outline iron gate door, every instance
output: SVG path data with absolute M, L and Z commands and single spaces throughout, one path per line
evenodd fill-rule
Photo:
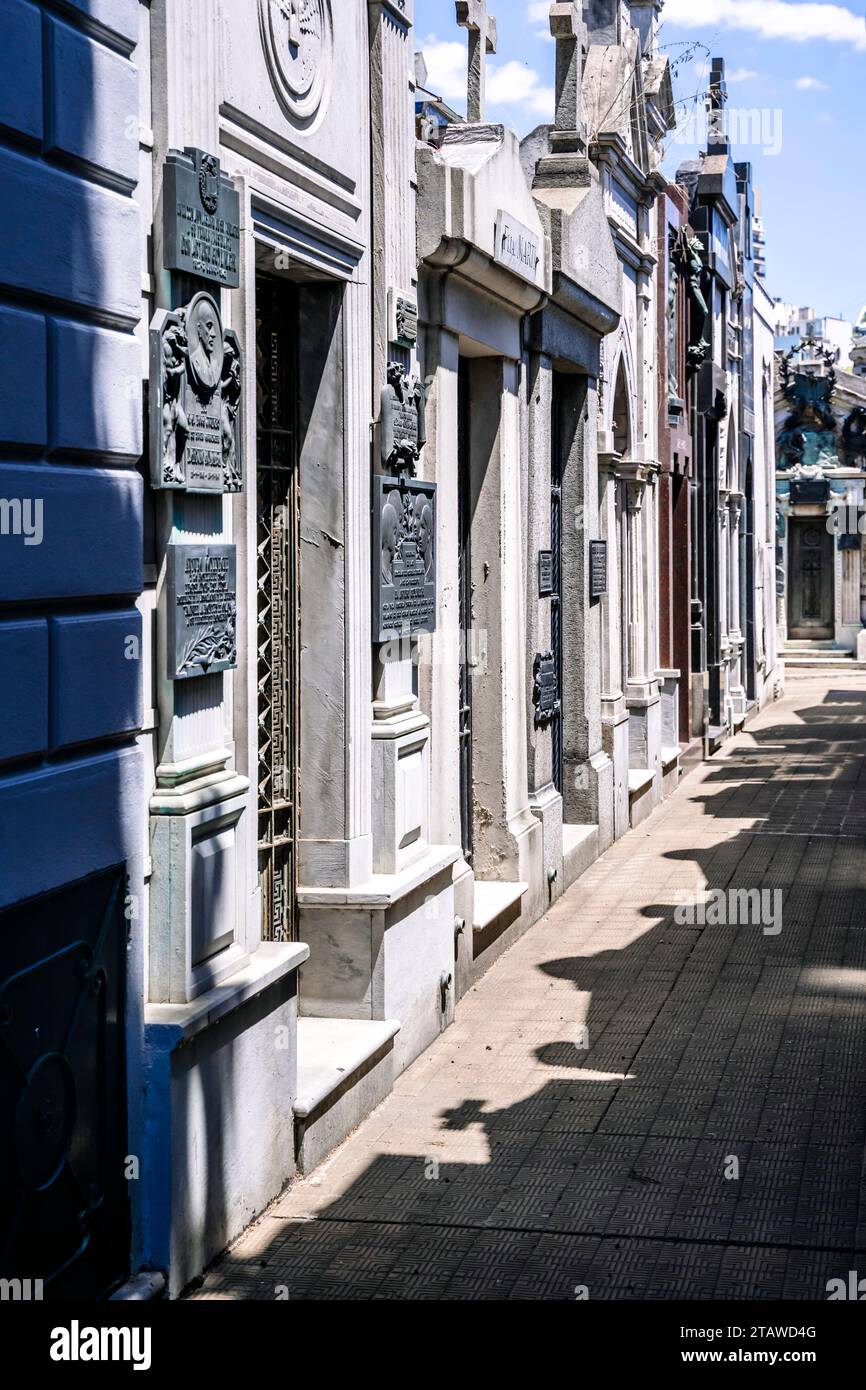
M 471 560 L 471 463 L 469 430 L 470 380 L 468 363 L 462 359 L 459 366 L 458 389 L 458 587 L 460 637 L 458 648 L 459 674 L 459 767 L 462 852 L 466 861 L 471 866 L 474 846 L 473 817 L 472 731 L 472 681 L 469 661 L 472 638 L 471 626 L 472 600 Z
M 297 291 L 290 282 L 259 275 L 256 282 L 257 330 L 257 441 L 256 476 L 257 530 L 258 830 L 259 875 L 262 891 L 264 940 L 287 941 L 295 938 L 298 812 L 298 535 L 296 346 L 298 326 Z
M 551 588 L 550 639 L 556 676 L 557 707 L 550 722 L 553 784 L 559 793 L 563 794 L 564 766 L 562 710 L 563 680 L 563 643 L 561 593 L 562 581 L 562 457 L 563 448 L 560 393 L 554 378 L 551 441 Z
M 0 1239 L 0 1273 L 4 1278 L 42 1280 L 44 1298 L 98 1298 L 129 1273 L 130 1231 L 127 1173 L 127 1106 L 125 1064 L 126 870 L 120 865 L 0 912 Z

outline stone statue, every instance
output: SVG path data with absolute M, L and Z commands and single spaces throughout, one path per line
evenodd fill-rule
M 709 309 L 703 292 L 704 260 L 703 246 L 700 238 L 681 229 L 676 236 L 673 256 L 678 267 L 687 278 L 692 307 L 690 336 L 692 340 L 687 350 L 687 358 L 690 369 L 695 370 L 705 361 L 711 347 L 706 337 L 706 328 L 709 317 Z
M 866 465 L 866 407 L 857 406 L 848 415 L 842 427 L 842 447 L 845 458 L 849 466 L 854 466 L 859 462 L 861 467 Z

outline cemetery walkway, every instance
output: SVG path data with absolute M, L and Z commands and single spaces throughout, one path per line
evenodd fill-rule
M 827 1281 L 866 1267 L 866 673 L 789 675 L 787 696 L 688 778 L 674 797 L 608 851 L 490 971 L 458 1006 L 455 1024 L 400 1078 L 391 1096 L 312 1176 L 293 1184 L 211 1269 L 192 1297 L 214 1299 L 769 1299 L 825 1300 Z M 702 884 L 715 891 L 703 908 L 687 906 Z

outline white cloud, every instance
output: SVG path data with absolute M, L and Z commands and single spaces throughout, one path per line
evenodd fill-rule
M 797 79 L 795 85 L 800 91 L 829 91 L 828 85 L 819 79 L 812 76 L 805 75 Z
M 550 31 L 549 17 L 550 13 L 550 0 L 530 0 L 527 11 L 527 18 L 529 22 L 540 26 L 535 32 L 535 37 L 539 39 L 554 43 L 553 36 Z
M 499 66 L 491 66 L 488 72 L 487 89 L 487 100 L 492 105 L 518 107 L 547 121 L 553 121 L 555 109 L 555 91 L 553 87 L 544 85 L 538 73 L 532 68 L 514 59 Z
M 726 80 L 728 84 L 736 84 L 741 83 L 755 79 L 759 77 L 758 73 L 745 67 L 741 67 L 726 73 Z
M 465 43 L 458 41 L 439 41 L 433 35 L 423 44 L 423 53 L 428 73 L 428 88 L 447 102 L 458 102 L 465 105 L 467 86 L 467 51 Z
M 720 26 L 750 31 L 766 39 L 780 39 L 803 43 L 819 39 L 848 44 L 861 51 L 866 51 L 866 25 L 862 16 L 841 5 L 820 3 L 794 3 L 790 0 L 666 0 L 662 17 L 667 21 L 687 28 L 714 27 Z
M 553 121 L 555 108 L 555 89 L 545 84 L 535 69 L 514 59 L 500 65 L 488 61 L 487 80 L 487 101 L 489 106 L 505 106 L 519 109 L 542 120 Z M 431 35 L 422 47 L 428 74 L 428 88 L 461 111 L 465 109 L 467 84 L 467 46 L 461 41 L 440 41 Z

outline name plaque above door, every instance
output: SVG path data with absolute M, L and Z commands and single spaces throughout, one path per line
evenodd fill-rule
M 541 243 L 540 234 L 524 225 L 505 211 L 499 210 L 496 220 L 494 258 L 496 262 L 533 284 L 538 284 L 538 270 L 541 259 Z

